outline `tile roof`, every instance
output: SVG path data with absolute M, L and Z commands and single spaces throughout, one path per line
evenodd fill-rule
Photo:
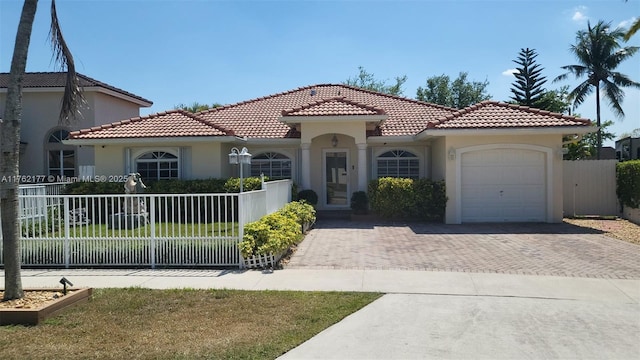
M 143 117 L 137 117 L 121 121 L 72 132 L 69 135 L 69 139 L 107 139 L 140 138 L 183 137 L 214 136 L 233 136 L 233 131 L 227 130 L 219 126 L 210 123 L 189 112 L 182 110 L 173 110 L 171 111 L 148 115 Z
M 375 107 L 370 105 L 362 104 L 348 100 L 343 97 L 332 98 L 324 99 L 301 106 L 294 109 L 289 109 L 281 111 L 283 116 L 340 116 L 363 115 L 381 115 L 385 114 L 384 110 Z
M 548 127 L 579 126 L 591 125 L 589 119 L 585 119 L 528 107 L 494 101 L 484 101 L 482 102 L 445 116 L 437 121 L 429 124 L 428 129 L 477 129 L 500 128 L 525 128 Z
M 255 138 L 277 138 L 300 137 L 299 132 L 293 130 L 287 125 L 279 121 L 283 110 L 303 111 L 313 104 L 317 104 L 317 108 L 308 111 L 346 111 L 346 104 L 359 104 L 354 107 L 362 109 L 362 107 L 383 110 L 388 116 L 387 120 L 380 126 L 379 133 L 386 136 L 413 135 L 424 129 L 430 121 L 434 121 L 446 115 L 453 113 L 456 109 L 426 103 L 415 100 L 365 90 L 345 85 L 327 84 L 320 84 L 300 88 L 289 91 L 208 110 L 198 113 L 200 117 L 212 123 L 218 124 L 228 129 L 233 129 L 237 136 Z M 337 106 L 330 110 L 332 105 Z M 343 99 L 338 102 L 337 98 Z
M 23 88 L 64 88 L 66 84 L 66 72 L 26 72 L 23 78 Z M 154 102 L 121 89 L 99 81 L 85 75 L 78 73 L 77 74 L 79 81 L 81 87 L 101 87 L 144 102 L 151 104 Z M 9 80 L 9 73 L 0 73 L 0 88 L 7 88 Z

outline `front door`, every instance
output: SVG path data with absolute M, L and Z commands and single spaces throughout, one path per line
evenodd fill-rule
M 348 177 L 349 179 L 348 172 L 349 167 L 348 160 L 348 150 L 331 149 L 331 150 L 324 150 L 324 191 L 325 205 L 330 206 L 348 206 Z

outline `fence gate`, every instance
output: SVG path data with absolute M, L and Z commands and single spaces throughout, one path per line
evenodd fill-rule
M 580 160 L 578 161 L 563 161 L 563 182 L 564 216 L 587 215 L 614 216 L 619 215 L 620 210 L 616 193 L 616 168 L 617 160 Z

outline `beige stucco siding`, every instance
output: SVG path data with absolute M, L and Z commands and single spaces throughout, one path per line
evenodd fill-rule
M 432 163 L 431 170 L 431 179 L 436 181 L 440 181 L 445 179 L 446 171 L 446 167 L 447 155 L 445 145 L 446 147 L 446 142 L 444 137 L 439 138 L 431 142 L 431 159 Z
M 92 106 L 95 112 L 94 125 L 100 125 L 119 121 L 139 116 L 139 105 L 115 97 L 100 93 L 90 93 L 91 96 Z
M 173 143 L 169 145 L 158 141 L 158 143 L 150 143 L 143 146 L 133 146 L 129 147 L 122 145 L 114 145 L 96 146 L 95 153 L 96 175 L 120 175 L 135 170 L 135 159 L 142 154 L 152 151 L 165 151 L 179 156 L 181 179 L 196 179 L 219 178 L 223 177 L 223 169 L 226 165 L 222 164 L 221 151 L 221 144 L 217 142 Z
M 457 206 L 459 202 L 459 189 L 457 190 L 456 184 L 461 178 L 458 173 L 461 152 L 467 147 L 485 145 L 487 149 L 494 147 L 507 149 L 512 145 L 527 145 L 537 147 L 541 150 L 550 152 L 550 163 L 546 165 L 547 177 L 551 182 L 547 187 L 550 191 L 549 197 L 551 201 L 550 205 L 551 213 L 547 215 L 551 222 L 561 222 L 563 202 L 562 193 L 562 157 L 560 156 L 562 144 L 562 138 L 559 134 L 549 135 L 503 136 L 448 136 L 444 141 L 444 146 L 437 140 L 434 155 L 445 161 L 446 190 L 448 198 L 446 217 L 446 223 L 456 223 L 460 222 Z M 455 161 L 447 158 L 449 149 L 454 149 L 457 154 Z M 443 149 L 446 154 L 438 155 Z M 442 166 L 434 166 L 435 170 Z
M 343 134 L 352 137 L 354 143 L 366 143 L 366 125 L 363 121 L 357 122 L 321 122 L 305 123 L 301 124 L 301 143 L 311 143 L 314 138 L 327 134 Z

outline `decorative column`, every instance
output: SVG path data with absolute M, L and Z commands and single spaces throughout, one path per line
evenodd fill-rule
M 366 155 L 367 145 L 366 143 L 360 143 L 356 145 L 358 149 L 358 191 L 367 191 L 367 159 Z
M 311 168 L 310 153 L 310 149 L 311 143 L 302 143 L 301 146 L 302 151 L 301 172 L 301 182 L 302 190 L 311 189 Z

